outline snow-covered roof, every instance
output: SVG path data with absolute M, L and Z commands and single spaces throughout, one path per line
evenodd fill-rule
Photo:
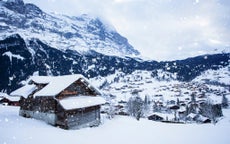
M 187 118 L 194 118 L 198 115 L 194 113 L 189 113 L 191 114 L 187 115 Z
M 4 97 L 9 95 L 8 94 L 1 92 L 0 93 L 0 97 Z
M 5 95 L 4 96 L 0 98 L 0 100 L 4 98 L 5 98 L 11 101 L 19 101 L 20 99 L 21 98 L 17 96 L 13 96 Z
M 41 84 L 47 84 L 44 88 L 34 94 L 35 98 L 37 96 L 55 96 L 61 92 L 63 90 L 79 79 L 82 78 L 88 85 L 88 83 L 87 79 L 83 76 L 79 74 L 74 74 L 76 75 L 72 75 L 56 76 L 35 76 L 31 77 L 31 80 L 36 83 Z M 95 87 L 94 89 L 96 90 Z
M 0 92 L 0 100 L 4 99 L 3 98 L 8 96 L 8 94 Z
M 186 107 L 180 107 L 180 109 L 178 109 L 178 112 L 185 112 L 186 111 Z
M 51 76 L 33 76 L 29 78 L 31 79 L 29 80 L 33 80 L 32 81 L 38 84 L 47 84 L 51 82 L 55 77 Z
M 5 98 L 9 99 L 11 101 L 19 101 L 20 99 L 20 97 L 14 96 L 9 96 Z
M 203 121 L 209 120 L 210 119 L 204 116 L 200 115 L 199 116 L 198 120 Z
M 210 99 L 212 103 L 215 104 L 221 104 L 222 100 L 222 97 L 220 96 L 216 96 L 215 94 L 211 94 L 209 97 L 209 101 Z
M 84 108 L 92 106 L 100 105 L 105 103 L 106 102 L 102 97 L 96 96 L 73 96 L 75 97 L 71 97 L 65 98 L 59 101 L 61 105 L 62 105 L 64 109 L 68 110 L 73 109 Z
M 36 85 L 32 84 L 33 85 L 26 85 L 10 93 L 11 96 L 24 96 L 22 97 L 27 98 L 30 94 L 36 90 Z

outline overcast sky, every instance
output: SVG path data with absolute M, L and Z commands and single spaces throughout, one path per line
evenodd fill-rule
M 114 26 L 119 33 L 127 38 L 130 44 L 134 46 L 135 49 L 139 50 L 144 57 L 146 57 L 157 60 L 166 60 L 183 59 L 188 57 L 210 53 L 214 53 L 224 50 L 230 51 L 230 0 L 23 0 L 26 2 L 31 2 L 39 6 L 43 10 L 47 12 L 56 12 L 74 16 L 78 16 L 85 13 L 105 18 Z

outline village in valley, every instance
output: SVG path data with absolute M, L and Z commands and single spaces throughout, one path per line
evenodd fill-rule
M 133 96 L 130 97 L 134 99 L 123 100 L 119 100 L 116 104 L 113 104 L 114 108 L 112 108 L 115 111 L 111 112 L 111 104 L 109 102 L 107 107 L 104 108 L 104 112 L 114 115 L 130 115 L 130 110 L 132 114 L 138 118 L 137 114 L 140 109 L 142 112 L 140 117 L 144 117 L 150 120 L 165 122 L 174 123 L 206 123 L 217 122 L 219 117 L 220 119 L 223 115 L 222 112 L 221 107 L 227 108 L 228 103 L 224 104 L 222 102 L 226 97 L 230 93 L 226 91 L 222 91 L 219 89 L 213 89 L 209 88 L 206 84 L 192 83 L 182 83 L 178 84 L 163 85 L 158 88 L 160 89 L 154 88 L 158 92 L 155 94 L 149 95 L 145 95 L 143 100 L 135 103 L 130 101 L 135 101 L 135 97 L 139 97 L 138 90 L 132 92 Z M 136 112 L 131 103 L 134 103 L 138 107 Z M 168 90 L 168 94 L 164 93 Z
M 182 1 L 162 0 L 113 0 L 95 1 L 87 0 L 83 1 L 75 0 L 68 1 L 62 0 L 0 0 L 0 144 L 130 144 L 229 144 L 230 140 L 230 39 L 230 1 L 222 0 L 201 1 L 197 0 Z
M 228 135 L 230 118 L 229 103 L 230 96 L 229 83 L 229 72 L 227 68 L 217 71 L 209 72 L 209 82 L 207 82 L 207 75 L 203 74 L 192 81 L 188 82 L 181 82 L 176 80 L 166 72 L 162 72 L 157 77 L 153 77 L 152 72 L 148 71 L 136 71 L 127 75 L 121 72 L 117 72 L 107 77 L 97 77 L 89 79 L 81 75 L 49 76 L 42 76 L 34 75 L 22 82 L 24 85 L 9 94 L 1 93 L 0 103 L 0 126 L 3 130 L 1 137 L 0 142 L 5 143 L 50 143 L 54 141 L 56 143 L 63 143 L 67 142 L 72 143 L 99 143 L 104 144 L 111 140 L 111 144 L 123 143 L 131 140 L 133 144 L 158 142 L 161 143 L 178 143 L 179 139 L 183 138 L 180 143 L 189 139 L 192 134 L 197 138 L 188 142 L 188 144 L 192 144 L 196 141 L 199 144 L 208 143 L 219 143 L 227 144 L 229 139 Z M 18 131 L 27 131 L 27 133 L 21 133 Z M 226 78 L 223 74 L 228 75 Z M 218 134 L 218 138 L 214 137 Z M 209 135 L 216 135 L 211 137 Z
M 190 82 L 180 82 L 174 79 L 175 75 L 171 75 L 166 72 L 160 72 L 158 76 L 153 76 L 152 72 L 146 71 L 136 71 L 127 75 L 121 72 L 116 73 L 107 77 L 97 77 L 89 80 L 81 75 L 58 76 L 54 77 L 50 76 L 33 76 L 23 82 L 25 85 L 7 95 L 6 93 L 1 93 L 0 103 L 4 105 L 20 106 L 19 115 L 24 117 L 42 120 L 51 125 L 60 127 L 66 129 L 77 129 L 85 127 L 98 126 L 101 120 L 101 116 L 104 118 L 112 119 L 117 116 L 128 116 L 133 117 L 138 120 L 142 118 L 158 122 L 187 124 L 196 123 L 202 124 L 205 123 L 216 123 L 224 117 L 222 110 L 229 107 L 230 90 L 228 84 L 221 80 L 217 72 L 214 72 L 213 79 L 218 78 L 219 82 L 207 82 L 204 76 L 199 77 Z M 228 70 L 225 74 L 229 74 Z
M 224 84 L 224 81 L 217 72 L 211 72 L 213 79 L 219 79 L 219 83 L 207 82 L 205 76 L 199 77 L 190 82 L 181 82 L 173 80 L 175 76 L 165 72 L 160 72 L 158 76 L 153 78 L 152 73 L 147 71 L 136 71 L 128 76 L 118 72 L 115 74 L 106 78 L 106 80 L 102 78 L 97 78 L 92 81 L 99 80 L 103 91 L 108 102 L 102 108 L 102 112 L 108 113 L 111 118 L 115 115 L 135 116 L 138 120 L 141 117 L 156 121 L 171 123 L 215 123 L 223 117 L 222 108 L 228 108 L 230 95 L 229 91 L 230 91 L 228 83 Z M 223 72 L 228 76 L 229 72 Z

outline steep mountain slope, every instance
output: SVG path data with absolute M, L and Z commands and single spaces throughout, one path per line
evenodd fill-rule
M 63 15 L 52 14 L 48 14 L 44 12 L 39 8 L 32 4 L 26 4 L 21 0 L 9 0 L 7 1 L 0 1 L 0 38 L 6 38 L 6 37 L 16 33 L 20 34 L 25 40 L 30 40 L 34 38 L 40 39 L 43 43 L 47 44 L 52 47 L 62 50 L 72 50 L 80 52 L 88 52 L 89 50 L 93 50 L 103 54 L 121 56 L 136 56 L 140 53 L 132 47 L 128 42 L 128 40 L 119 34 L 111 25 L 100 19 L 86 15 L 82 15 L 78 17 L 71 17 Z
M 80 73 L 88 77 L 93 77 L 99 75 L 104 76 L 108 74 L 114 73 L 116 69 L 121 69 L 125 72 L 129 72 L 133 71 L 136 67 L 140 67 L 139 62 L 134 59 L 128 58 L 123 58 L 111 56 L 103 55 L 94 51 L 91 51 L 84 55 L 80 54 L 75 51 L 69 50 L 64 51 L 62 50 L 58 50 L 47 45 L 37 39 L 33 39 L 26 42 L 24 40 L 20 35 L 16 34 L 6 38 L 5 40 L 0 41 L 0 69 L 1 67 L 0 76 L 1 82 L 0 84 L 1 90 L 8 89 L 6 90 L 11 90 L 16 88 L 21 80 L 23 80 L 33 73 L 38 70 L 40 75 L 62 75 L 74 73 Z M 157 62 L 149 63 L 149 65 L 153 65 Z
M 114 74 L 117 70 L 125 74 L 130 74 L 137 70 L 142 70 L 149 71 L 152 77 L 158 78 L 160 80 L 170 80 L 172 77 L 174 80 L 189 81 L 193 79 L 204 71 L 211 69 L 218 69 L 229 65 L 229 54 L 221 54 L 201 56 L 184 60 L 168 62 L 144 61 L 140 59 L 127 57 L 122 58 L 120 57 L 104 55 L 94 51 L 90 51 L 84 55 L 71 50 L 60 50 L 51 47 L 42 42 L 38 39 L 33 39 L 25 41 L 19 34 L 9 36 L 5 39 L 0 41 L 0 77 L 1 81 L 0 86 L 0 91 L 11 91 L 19 87 L 20 81 L 24 80 L 37 71 L 38 71 L 40 75 L 61 75 L 79 73 L 89 78 L 100 76 L 106 76 L 112 74 Z

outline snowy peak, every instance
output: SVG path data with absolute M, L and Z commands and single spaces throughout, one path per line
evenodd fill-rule
M 18 22 L 15 20 L 14 22 L 18 23 L 25 19 L 26 18 L 30 18 L 41 17 L 42 13 L 43 14 L 42 10 L 35 5 L 31 4 L 23 4 L 25 3 L 21 0 L 8 0 L 7 2 L 3 2 L 1 7 L 0 8 L 1 13 L 2 13 L 1 17 L 3 17 L 8 18 L 5 21 L 10 19 L 10 17 L 12 22 L 14 17 L 15 18 L 17 19 L 20 18 L 23 19 Z M 6 24 L 8 24 L 7 22 Z
M 46 44 L 54 48 L 61 50 L 73 50 L 82 53 L 84 53 L 92 50 L 100 53 L 108 55 L 123 56 L 136 56 L 141 54 L 131 46 L 126 38 L 122 36 L 117 32 L 113 26 L 101 18 L 95 17 L 90 16 L 85 14 L 77 17 L 72 17 L 64 15 L 56 14 L 48 14 L 44 12 L 39 8 L 32 4 L 24 4 L 24 2 L 19 0 L 13 1 L 1 2 L 0 9 L 1 14 L 0 17 L 0 28 L 2 31 L 0 38 L 3 39 L 12 34 L 17 33 L 21 35 L 24 39 L 29 40 L 35 38 L 40 40 Z

